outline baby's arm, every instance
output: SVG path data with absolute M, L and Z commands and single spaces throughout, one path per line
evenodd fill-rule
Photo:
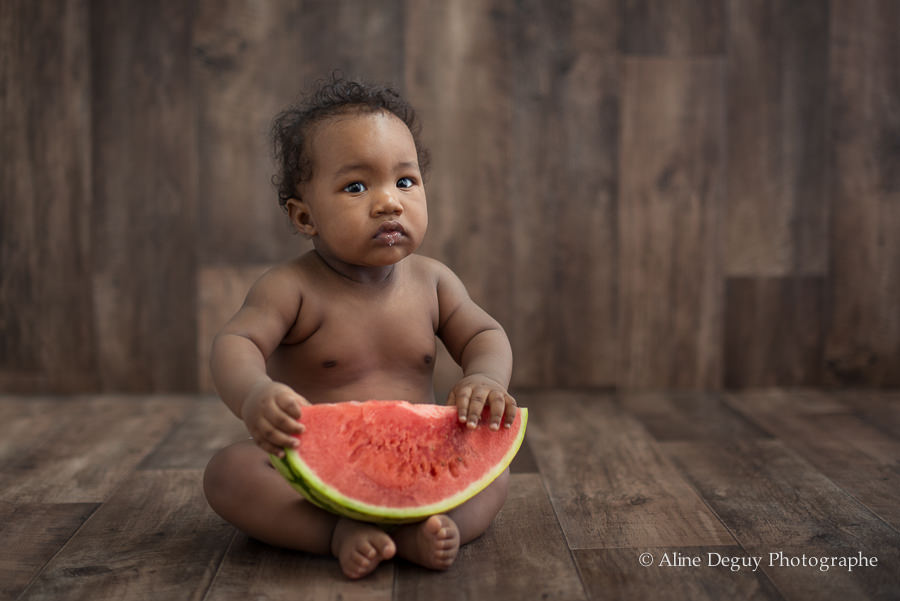
M 260 447 L 268 452 L 283 455 L 283 447 L 292 446 L 296 441 L 291 435 L 302 432 L 303 426 L 298 423 L 301 405 L 309 404 L 307 400 L 285 385 L 274 381 L 266 374 L 266 360 L 281 342 L 297 317 L 302 299 L 296 277 L 292 275 L 288 266 L 280 266 L 266 273 L 251 289 L 242 307 L 217 335 L 213 343 L 210 364 L 214 382 L 221 398 L 234 414 L 243 420 L 249 432 Z
M 472 428 L 476 427 L 486 403 L 490 409 L 490 428 L 498 429 L 502 421 L 508 428 L 515 418 L 516 406 L 513 397 L 507 392 L 512 370 L 512 353 L 509 341 L 500 324 L 476 304 L 469 296 L 463 284 L 451 270 L 441 265 L 438 272 L 439 325 L 437 333 L 454 359 L 463 369 L 463 375 L 450 392 L 447 403 L 458 407 L 460 421 Z

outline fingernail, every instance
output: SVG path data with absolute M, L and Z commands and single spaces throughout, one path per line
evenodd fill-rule
M 492 431 L 496 431 L 499 430 L 499 423 L 493 422 L 495 423 L 491 423 L 490 428 Z
M 470 429 L 474 429 L 476 428 L 478 423 L 477 419 L 475 419 L 468 421 L 468 424 L 467 424 Z

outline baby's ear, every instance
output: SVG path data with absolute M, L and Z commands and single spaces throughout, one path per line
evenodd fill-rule
M 291 198 L 286 201 L 285 205 L 288 215 L 298 232 L 309 238 L 313 237 L 317 234 L 317 230 L 312 218 L 311 212 L 307 203 L 297 198 Z

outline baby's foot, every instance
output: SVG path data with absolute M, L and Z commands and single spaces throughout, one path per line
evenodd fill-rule
M 450 567 L 456 558 L 459 549 L 460 541 L 459 531 L 455 522 L 446 515 L 433 515 L 423 522 L 410 526 L 403 532 L 398 532 L 397 543 L 402 556 L 411 561 L 428 568 L 439 570 L 444 570 Z
M 383 531 L 375 526 L 347 519 L 340 519 L 336 525 L 332 537 L 331 549 L 334 556 L 338 558 L 342 571 L 348 578 L 355 579 L 360 578 L 372 572 L 381 561 L 393 557 L 396 551 L 396 547 L 392 539 Z

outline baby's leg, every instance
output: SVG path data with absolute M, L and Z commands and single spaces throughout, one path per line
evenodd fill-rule
M 382 559 L 389 559 L 395 553 L 395 546 L 387 534 L 375 526 L 344 520 L 309 503 L 299 493 L 292 489 L 270 464 L 267 454 L 252 442 L 248 441 L 230 446 L 216 454 L 209 463 L 204 474 L 204 488 L 209 505 L 223 518 L 250 536 L 273 545 L 320 554 L 332 553 L 339 559 L 343 572 L 350 578 L 360 577 L 372 571 Z
M 448 514 L 432 516 L 425 521 L 404 526 L 397 529 L 393 536 L 397 546 L 398 555 L 422 566 L 434 569 L 447 569 L 454 561 L 460 545 L 470 542 L 484 533 L 506 500 L 509 483 L 509 471 L 507 470 L 482 492 L 462 505 L 452 510 Z

